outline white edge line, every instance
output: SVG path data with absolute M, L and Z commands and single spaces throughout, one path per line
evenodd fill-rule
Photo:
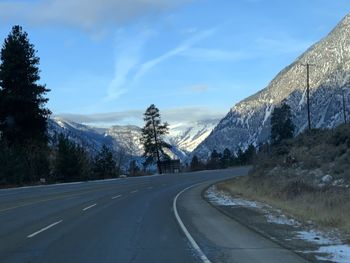
M 110 199 L 115 199 L 121 197 L 123 195 L 116 195 L 118 196 L 114 196 Z
M 37 235 L 42 232 L 47 230 L 52 227 L 62 222 L 64 220 L 59 220 L 61 221 L 58 221 L 43 228 L 38 231 L 35 232 L 27 236 L 27 238 L 31 238 Z
M 180 195 L 187 190 L 199 184 L 194 184 L 184 189 L 178 193 L 175 197 L 173 201 L 173 208 L 176 220 L 189 241 L 194 249 L 196 250 L 202 262 L 207 263 L 211 263 L 211 262 L 204 253 L 196 242 L 191 235 L 185 226 L 178 213 L 177 208 L 177 200 Z
M 97 205 L 96 203 L 94 204 L 93 204 L 89 206 L 82 209 L 82 211 L 85 211 Z

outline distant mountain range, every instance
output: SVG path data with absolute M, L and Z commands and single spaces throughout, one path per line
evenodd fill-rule
M 143 147 L 140 141 L 141 135 L 141 128 L 137 126 L 131 125 L 122 126 L 118 125 L 112 126 L 108 128 L 104 128 L 94 127 L 76 123 L 63 118 L 55 117 L 49 120 L 48 128 L 50 135 L 59 134 L 61 133 L 65 135 L 71 140 L 83 146 L 93 154 L 98 152 L 104 144 L 113 149 L 117 153 L 122 153 L 129 156 L 138 157 L 142 156 L 143 152 Z M 184 162 L 187 158 L 188 154 L 201 142 L 207 137 L 219 121 L 219 120 L 212 119 L 207 121 L 200 121 L 192 123 L 188 123 L 188 122 L 170 126 L 169 133 L 165 139 L 172 147 L 171 151 L 167 153 L 173 158 L 178 158 Z
M 350 79 L 350 13 L 331 31 L 329 35 L 311 47 L 291 64 L 281 71 L 270 83 L 266 88 L 236 104 L 219 123 L 208 137 L 196 147 L 193 153 L 202 158 L 207 158 L 212 150 L 223 151 L 226 147 L 234 151 L 240 147 L 245 148 L 250 144 L 258 145 L 269 140 L 270 132 L 270 117 L 274 107 L 280 104 L 285 99 L 292 109 L 297 134 L 301 132 L 307 128 L 306 98 L 306 63 L 314 64 L 310 68 L 310 87 L 312 123 L 313 128 L 326 128 L 333 127 L 343 122 L 342 105 L 342 91 L 344 92 L 347 109 L 349 115 Z

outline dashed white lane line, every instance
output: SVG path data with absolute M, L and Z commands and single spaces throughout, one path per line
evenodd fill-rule
M 97 205 L 96 203 L 94 204 L 93 204 L 89 206 L 82 209 L 82 211 L 85 211 Z
M 131 194 L 134 193 L 138 192 L 138 190 L 134 190 L 130 192 Z
M 45 231 L 49 229 L 62 222 L 64 220 L 60 220 L 43 228 L 27 236 L 27 238 L 31 238 L 39 234 L 40 233 Z
M 115 199 L 121 197 L 123 195 L 117 195 L 115 196 L 114 196 L 110 199 Z
M 179 192 L 175 197 L 173 201 L 173 210 L 177 221 L 182 230 L 194 249 L 196 250 L 199 256 L 203 263 L 211 263 L 211 262 L 204 253 L 201 249 L 197 243 L 193 238 L 187 229 L 180 217 L 178 213 L 177 206 L 177 201 L 180 195 L 186 191 L 187 190 L 199 184 L 195 184 L 193 185 L 188 187 Z
M 153 189 L 153 187 L 151 186 L 149 187 L 146 188 L 148 189 Z

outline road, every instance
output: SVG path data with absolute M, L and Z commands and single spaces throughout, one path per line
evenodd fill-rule
M 187 187 L 197 183 L 223 179 L 246 173 L 248 168 L 239 168 L 231 170 L 209 171 L 183 174 L 155 176 L 78 183 L 4 190 L 0 190 L 0 262 L 66 262 L 163 262 L 200 262 L 199 258 L 191 247 L 174 216 L 172 207 L 174 198 L 178 192 Z

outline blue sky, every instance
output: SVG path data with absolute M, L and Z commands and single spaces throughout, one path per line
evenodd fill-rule
M 289 64 L 312 44 L 325 36 L 350 10 L 350 3 L 346 0 L 295 0 L 291 1 L 277 0 L 112 0 L 13 0 L 0 2 L 0 37 L 5 38 L 14 24 L 21 24 L 36 48 L 41 59 L 41 82 L 51 89 L 48 106 L 55 115 L 68 116 L 76 121 L 100 125 L 129 123 L 140 124 L 144 110 L 152 103 L 156 104 L 163 114 L 163 118 L 171 123 L 189 120 L 223 117 L 234 104 L 265 87 L 279 71 Z

